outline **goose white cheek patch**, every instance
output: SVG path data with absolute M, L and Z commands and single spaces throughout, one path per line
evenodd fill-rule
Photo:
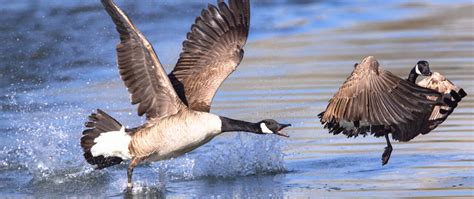
M 415 69 L 417 74 L 420 75 L 421 75 L 421 71 L 419 69 L 419 65 L 416 65 Z
M 260 126 L 263 133 L 269 134 L 273 134 L 274 133 L 270 130 L 269 129 L 266 125 L 265 123 L 261 123 Z

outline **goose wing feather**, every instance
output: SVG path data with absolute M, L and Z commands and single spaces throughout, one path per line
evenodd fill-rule
M 169 75 L 174 87 L 182 101 L 194 110 L 209 112 L 212 100 L 217 90 L 223 81 L 235 70 L 242 60 L 244 52 L 243 48 L 247 40 L 250 22 L 250 8 L 248 0 L 230 0 L 228 5 L 222 1 L 218 1 L 218 6 L 209 5 L 196 20 L 187 36 L 187 40 L 183 42 L 183 50 L 173 71 Z
M 438 72 L 434 72 L 432 75 L 425 78 L 417 83 L 419 86 L 431 89 L 443 94 L 450 94 L 451 91 L 457 91 L 461 89 L 455 85 L 449 80 L 447 79 Z M 431 112 L 428 112 L 429 116 L 428 121 L 426 124 L 428 129 L 426 129 L 428 132 L 422 132 L 427 133 L 437 127 L 440 124 L 453 112 L 454 108 L 449 106 L 443 105 L 445 106 L 438 105 L 433 108 Z M 427 98 L 433 99 L 433 97 L 429 97 Z
M 116 26 L 116 29 L 120 35 L 120 42 L 116 47 L 119 71 L 122 79 L 131 95 L 131 100 L 132 104 L 138 104 L 138 116 L 146 115 L 148 120 L 153 120 L 168 116 L 176 113 L 184 106 L 177 95 L 156 54 L 152 46 L 142 33 L 137 29 L 125 13 L 111 0 L 102 0 L 102 3 Z
M 320 115 L 322 123 L 359 122 L 366 124 L 376 126 L 380 125 L 387 126 L 399 126 L 392 129 L 398 132 L 400 137 L 408 137 L 411 135 L 402 135 L 413 133 L 408 129 L 403 128 L 410 128 L 409 124 L 417 120 L 422 113 L 428 109 L 431 110 L 434 105 L 441 103 L 441 94 L 431 89 L 421 87 L 402 79 L 395 75 L 378 67 L 378 62 L 374 61 L 360 64 L 358 65 L 329 102 L 327 109 Z

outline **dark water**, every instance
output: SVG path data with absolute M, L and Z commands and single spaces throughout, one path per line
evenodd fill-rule
M 83 123 L 90 112 L 101 107 L 126 125 L 135 126 L 144 121 L 135 115 L 135 107 L 129 104 L 128 93 L 119 78 L 115 65 L 115 47 L 118 37 L 109 18 L 97 1 L 66 2 L 57 0 L 41 1 L 13 1 L 0 0 L 0 38 L 3 43 L 0 47 L 0 118 L 0 197 L 61 197 L 127 196 L 190 197 L 274 197 L 357 197 L 376 196 L 387 197 L 474 196 L 474 135 L 474 99 L 469 95 L 448 120 L 429 135 L 421 136 L 407 143 L 394 143 L 394 150 L 390 163 L 382 168 L 379 158 L 385 146 L 384 140 L 370 137 L 353 139 L 328 134 L 319 125 L 316 115 L 323 110 L 328 100 L 351 71 L 353 64 L 368 55 L 375 55 L 385 68 L 401 76 L 406 76 L 417 60 L 424 59 L 430 61 L 432 70 L 440 72 L 470 93 L 474 93 L 474 5 L 468 1 L 401 1 L 356 1 L 348 3 L 343 1 L 252 1 L 252 29 L 244 60 L 239 68 L 224 84 L 213 101 L 213 113 L 256 122 L 267 117 L 294 124 L 288 131 L 290 139 L 241 133 L 229 133 L 180 158 L 141 166 L 136 171 L 136 188 L 132 194 L 122 194 L 126 181 L 126 165 L 121 165 L 101 171 L 95 171 L 83 160 L 79 142 Z M 210 1 L 173 1 L 118 2 L 153 44 L 168 72 L 173 66 L 181 48 L 180 44 L 194 19 Z

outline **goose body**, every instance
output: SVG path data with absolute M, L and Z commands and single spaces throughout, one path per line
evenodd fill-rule
M 196 20 L 187 36 L 187 40 L 183 42 L 183 51 L 172 73 L 166 74 L 152 46 L 143 34 L 138 30 L 125 13 L 111 0 L 102 0 L 105 9 L 112 19 L 120 36 L 120 43 L 116 46 L 119 72 L 122 79 L 131 95 L 131 102 L 138 105 L 137 111 L 139 116 L 146 115 L 147 122 L 139 127 L 127 129 L 115 119 L 100 109 L 90 115 L 81 139 L 81 145 L 87 162 L 99 169 L 119 164 L 124 160 L 131 160 L 127 170 L 128 182 L 127 187 L 132 188 L 132 177 L 133 169 L 142 161 L 157 161 L 179 156 L 205 144 L 221 133 L 233 131 L 242 131 L 260 134 L 274 134 L 287 137 L 281 130 L 291 124 L 282 124 L 270 119 L 265 120 L 255 123 L 232 119 L 210 113 L 211 102 L 217 90 L 224 80 L 236 69 L 243 57 L 243 49 L 248 35 L 250 19 L 250 8 L 248 0 L 229 0 L 228 4 L 222 1 L 218 1 L 218 6 L 209 5 Z
M 379 65 L 378 61 L 373 57 L 369 56 L 356 65 L 353 71 L 337 92 L 329 102 L 327 109 L 318 115 L 324 127 L 329 129 L 329 133 L 337 134 L 342 133 L 350 137 L 371 134 L 377 137 L 385 136 L 387 142 L 387 146 L 382 158 L 382 163 L 386 164 L 390 157 L 392 149 L 388 135 L 391 134 L 393 139 L 401 141 L 408 141 L 419 134 L 416 129 L 420 122 L 420 117 L 424 116 L 427 109 L 431 112 L 436 105 L 444 104 L 442 94 L 431 89 L 421 87 L 409 81 L 402 79 L 388 71 L 382 69 Z M 419 71 L 417 72 L 428 74 L 429 71 Z
M 155 161 L 177 157 L 194 149 L 206 143 L 219 134 L 222 133 L 221 128 L 221 121 L 219 117 L 213 114 L 189 110 L 183 110 L 177 114 L 163 119 L 159 121 L 154 125 L 140 130 L 133 134 L 129 147 L 132 155 L 135 157 L 140 157 L 147 161 Z

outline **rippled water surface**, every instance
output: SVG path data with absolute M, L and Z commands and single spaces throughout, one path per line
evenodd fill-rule
M 320 125 L 316 115 L 324 109 L 329 99 L 353 69 L 353 64 L 369 54 L 378 58 L 384 68 L 404 77 L 419 59 L 429 60 L 432 71 L 439 71 L 470 94 L 474 93 L 474 5 L 469 1 L 387 1 L 358 1 L 352 2 L 299 0 L 295 1 L 252 1 L 252 27 L 243 62 L 225 82 L 214 99 L 212 113 L 250 121 L 272 118 L 294 124 L 286 130 L 292 137 L 288 139 L 242 133 L 229 133 L 218 137 L 202 147 L 179 158 L 140 166 L 135 171 L 136 189 L 131 193 L 123 193 L 126 182 L 126 164 L 99 171 L 94 170 L 83 160 L 79 139 L 87 115 L 97 108 L 104 109 L 123 123 L 132 127 L 142 123 L 143 119 L 136 116 L 135 107 L 129 104 L 129 96 L 118 75 L 115 65 L 115 48 L 118 38 L 111 21 L 97 1 L 88 1 L 77 3 L 56 0 L 46 1 L 10 1 L 0 0 L 2 15 L 0 19 L 0 90 L 0 134 L 0 197 L 97 196 L 129 197 L 140 196 L 177 197 L 275 197 L 357 197 L 376 196 L 383 197 L 474 196 L 474 99 L 471 94 L 465 98 L 449 119 L 431 133 L 405 143 L 393 142 L 394 150 L 389 165 L 381 166 L 380 158 L 385 146 L 385 140 L 371 137 L 351 139 L 328 134 Z M 209 1 L 178 1 L 118 2 L 153 44 L 167 71 L 172 69 L 181 48 L 180 44 L 194 19 Z

